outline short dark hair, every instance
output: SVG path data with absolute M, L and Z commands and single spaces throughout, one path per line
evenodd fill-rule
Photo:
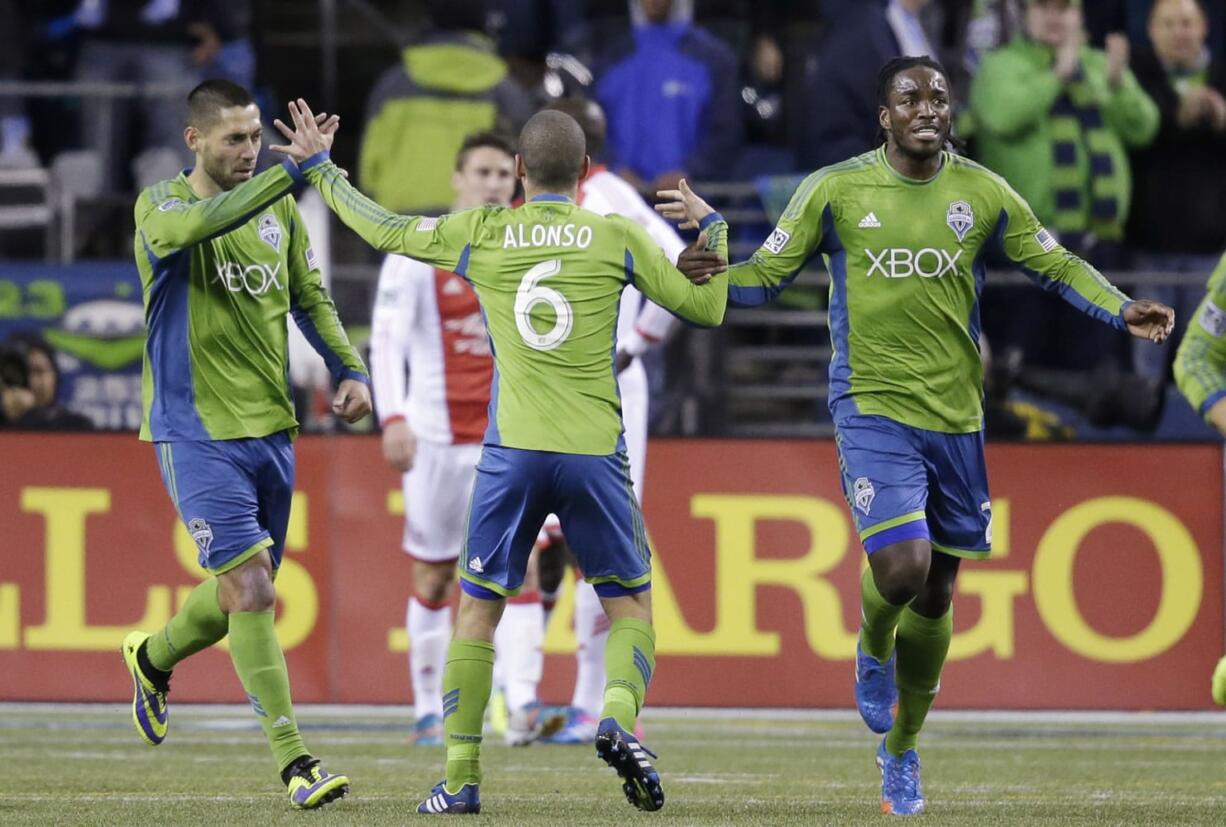
M 456 154 L 455 165 L 455 170 L 460 172 L 472 151 L 481 148 L 490 148 L 500 151 L 514 159 L 515 148 L 511 139 L 503 134 L 493 131 L 484 131 L 467 135 Z
M 586 141 L 583 131 L 574 118 L 564 112 L 548 109 L 538 112 L 530 118 L 521 132 L 519 143 L 520 153 L 527 177 L 536 185 L 547 190 L 565 190 L 576 186 L 586 155 Z
M 584 133 L 587 154 L 593 158 L 602 156 L 607 136 L 607 123 L 602 109 L 596 101 L 575 95 L 553 101 L 546 108 L 562 112 L 574 118 Z
M 230 81 L 222 79 L 208 79 L 199 84 L 188 93 L 187 100 L 187 124 L 201 130 L 208 129 L 216 120 L 221 109 L 233 107 L 243 107 L 256 103 L 250 92 L 243 87 Z

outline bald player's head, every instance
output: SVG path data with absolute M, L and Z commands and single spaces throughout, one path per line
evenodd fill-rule
M 560 111 L 544 110 L 531 117 L 522 130 L 519 141 L 519 172 L 534 189 L 563 193 L 574 189 L 584 173 L 587 159 L 585 134 L 574 118 Z
M 575 119 L 580 126 L 585 136 L 588 155 L 594 159 L 599 158 L 602 154 L 607 135 L 607 123 L 603 110 L 596 101 L 577 96 L 571 96 L 553 101 L 548 108 L 568 114 Z

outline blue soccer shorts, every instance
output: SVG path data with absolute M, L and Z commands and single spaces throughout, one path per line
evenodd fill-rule
M 197 547 L 199 564 L 215 576 L 233 569 L 266 548 L 270 552 L 274 570 L 279 568 L 284 549 L 294 485 L 294 458 L 292 442 L 286 431 L 265 437 L 229 440 L 160 442 L 155 444 L 163 482 L 180 516 Z
M 986 558 L 991 548 L 991 508 L 988 490 L 983 433 L 951 434 L 914 428 L 881 416 L 856 414 L 836 421 L 836 439 L 843 490 L 860 538 L 867 553 L 901 541 L 916 539 L 928 540 L 934 549 L 957 557 Z
M 625 451 L 603 456 L 556 453 L 485 445 L 479 462 L 469 508 L 466 537 L 458 564 L 464 592 L 484 600 L 515 596 L 521 588 L 529 557 L 542 524 L 548 514 L 555 513 L 583 576 L 603 598 L 622 596 L 650 589 L 650 553 L 644 522 L 630 476 Z

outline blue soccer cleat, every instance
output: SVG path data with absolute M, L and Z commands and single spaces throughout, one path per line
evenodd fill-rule
M 894 711 L 898 696 L 895 681 L 895 667 L 896 653 L 892 653 L 889 659 L 883 664 L 874 657 L 864 652 L 857 643 L 855 681 L 855 699 L 860 716 L 872 732 L 880 734 L 888 732 L 893 725 Z
M 562 710 L 567 715 L 565 723 L 561 729 L 554 734 L 540 739 L 543 743 L 570 745 L 591 743 L 597 732 L 597 721 L 582 710 L 576 707 L 567 707 Z
M 157 746 L 165 739 L 168 729 L 168 709 L 166 696 L 169 690 L 168 686 L 157 687 L 144 673 L 139 664 L 137 653 L 139 649 L 150 636 L 144 632 L 133 631 L 126 636 L 121 647 L 123 658 L 133 680 L 134 690 L 132 718 L 135 728 L 143 740 L 151 746 Z
M 647 759 L 659 757 L 640 744 L 634 735 L 623 730 L 611 716 L 600 721 L 595 741 L 597 755 L 616 771 L 623 781 L 623 789 L 629 802 L 638 809 L 655 812 L 663 807 L 665 798 L 658 773 Z
M 478 784 L 464 784 L 457 793 L 451 793 L 445 789 L 445 781 L 441 781 L 431 790 L 431 795 L 418 806 L 417 813 L 422 814 L 479 814 L 480 806 Z
M 335 800 L 342 798 L 348 793 L 350 785 L 349 777 L 329 773 L 322 768 L 318 759 L 307 756 L 294 761 L 283 773 L 292 806 L 297 809 L 315 809 Z
M 438 714 L 429 713 L 414 723 L 410 736 L 410 743 L 415 746 L 429 747 L 443 746 L 443 720 Z
M 920 775 L 920 759 L 914 749 L 909 749 L 900 757 L 896 757 L 887 751 L 884 738 L 877 752 L 876 763 L 882 774 L 882 790 L 881 809 L 882 813 L 896 815 L 918 815 L 924 812 L 925 806 Z

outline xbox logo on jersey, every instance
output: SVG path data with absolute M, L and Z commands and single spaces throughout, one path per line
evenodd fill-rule
M 906 278 L 917 275 L 923 278 L 939 278 L 947 275 L 956 276 L 958 272 L 957 264 L 962 254 L 960 249 L 953 253 L 937 248 L 924 248 L 916 252 L 906 248 L 888 248 L 877 252 L 867 249 L 863 250 L 871 263 L 867 273 L 868 278 L 878 274 L 885 278 L 895 279 Z
M 278 278 L 282 262 L 271 265 L 257 263 L 246 265 L 233 262 L 215 262 L 215 282 L 219 282 L 229 291 L 233 293 L 244 292 L 257 298 L 264 295 L 273 289 L 279 290 L 283 287 Z

